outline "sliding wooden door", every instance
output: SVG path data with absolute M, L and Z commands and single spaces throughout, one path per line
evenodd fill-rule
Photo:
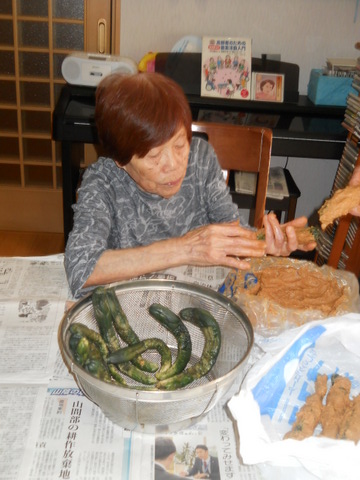
M 52 141 L 52 112 L 65 82 L 61 74 L 61 62 L 71 51 L 82 51 L 118 54 L 120 46 L 120 0 L 1 0 L 0 5 L 0 210 L 0 230 L 16 230 L 61 232 L 63 227 L 62 216 L 62 186 L 60 145 Z

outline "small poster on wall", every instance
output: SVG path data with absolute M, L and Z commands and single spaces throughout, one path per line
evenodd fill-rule
M 252 100 L 264 101 L 271 102 L 283 102 L 284 90 L 284 74 L 275 74 L 263 72 L 252 72 L 252 94 L 251 96 Z
M 219 97 L 231 99 L 250 100 L 251 96 L 251 39 L 247 38 L 229 37 L 215 37 L 205 36 L 202 40 L 202 62 L 201 85 L 201 96 Z

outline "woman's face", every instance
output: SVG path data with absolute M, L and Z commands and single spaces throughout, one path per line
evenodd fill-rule
M 186 172 L 190 147 L 187 137 L 185 128 L 183 126 L 171 139 L 164 144 L 152 149 L 142 158 L 134 155 L 129 163 L 122 167 L 132 178 L 138 185 L 143 190 L 149 193 L 156 194 L 165 198 L 169 198 L 175 195 L 180 189 Z
M 267 94 L 268 94 L 272 93 L 273 89 L 273 85 L 269 82 L 268 82 L 264 84 L 263 88 L 263 92 Z

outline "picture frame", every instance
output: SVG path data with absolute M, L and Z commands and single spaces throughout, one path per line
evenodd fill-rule
M 252 72 L 252 86 L 251 99 L 256 101 L 275 102 L 283 102 L 284 98 L 284 93 L 285 75 L 283 74 L 264 72 Z

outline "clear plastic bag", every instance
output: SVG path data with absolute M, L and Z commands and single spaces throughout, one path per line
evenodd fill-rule
M 360 467 L 360 443 L 349 440 L 329 438 L 321 435 L 321 428 L 317 427 L 313 435 L 300 441 L 292 439 L 284 439 L 284 435 L 292 428 L 292 424 L 298 411 L 314 391 L 317 375 L 328 375 L 328 388 L 331 388 L 331 378 L 334 373 L 347 377 L 351 380 L 350 400 L 360 395 L 360 360 L 358 347 L 360 340 L 360 315 L 353 313 L 311 322 L 306 325 L 286 331 L 275 337 L 269 338 L 258 338 L 258 346 L 264 351 L 264 355 L 256 361 L 246 376 L 239 393 L 233 396 L 228 405 L 237 426 L 239 437 L 239 454 L 246 465 L 268 466 L 267 470 L 262 468 L 263 478 L 271 478 L 279 480 L 297 479 L 352 480 L 357 477 Z
M 263 336 L 269 336 L 276 335 L 286 329 L 302 325 L 312 320 L 341 315 L 352 312 L 356 313 L 360 311 L 359 290 L 359 282 L 353 273 L 341 270 L 337 270 L 326 265 L 320 267 L 310 261 L 279 257 L 270 257 L 251 258 L 251 270 L 231 270 L 228 274 L 219 290 L 223 294 L 232 299 L 243 308 L 253 325 L 255 332 Z M 266 271 L 270 278 L 269 283 L 273 282 L 275 286 L 274 296 L 276 300 L 262 297 L 261 292 L 257 294 L 252 294 L 258 280 L 259 273 Z M 328 286 L 338 287 L 339 296 L 332 309 L 326 298 Z M 301 278 L 291 281 L 291 276 L 285 275 L 281 286 L 281 277 L 278 273 L 286 270 L 290 273 L 298 273 Z M 304 300 L 304 307 L 298 308 L 289 307 L 294 301 L 296 305 L 296 295 L 302 296 Z M 306 293 L 313 304 L 307 308 Z M 271 279 L 272 268 L 275 273 Z M 303 280 L 303 288 L 301 288 L 301 280 Z

